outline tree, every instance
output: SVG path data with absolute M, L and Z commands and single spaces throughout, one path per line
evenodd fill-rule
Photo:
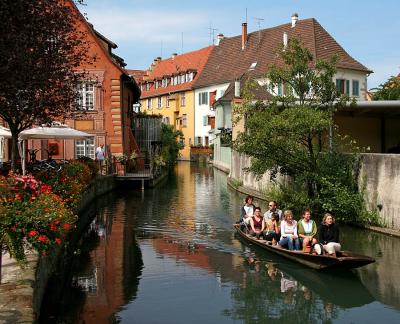
M 375 91 L 372 98 L 374 100 L 400 100 L 400 76 L 394 77 L 396 76 L 391 76 L 385 83 L 381 84 L 377 87 L 378 88 L 371 89 Z
M 301 44 L 300 40 L 292 39 L 286 48 L 281 45 L 276 54 L 281 58 L 282 64 L 269 67 L 266 77 L 268 81 L 266 89 L 274 98 L 267 103 L 257 101 L 251 96 L 254 81 L 248 83 L 245 87 L 244 103 L 234 108 L 234 113 L 236 120 L 245 117 L 245 130 L 239 134 L 234 144 L 236 150 L 251 157 L 252 161 L 249 170 L 255 174 L 260 176 L 269 171 L 273 177 L 278 173 L 289 176 L 293 180 L 292 187 L 298 192 L 288 202 L 290 207 L 305 208 L 304 203 L 320 211 L 324 209 L 335 211 L 337 206 L 333 203 L 327 204 L 325 198 L 332 194 L 339 199 L 339 193 L 343 195 L 335 186 L 337 185 L 351 196 L 348 200 L 357 199 L 357 187 L 352 175 L 352 163 L 354 159 L 353 155 L 342 155 L 336 151 L 334 132 L 333 113 L 347 98 L 341 98 L 333 82 L 335 71 L 336 58 L 332 57 L 329 61 L 315 61 L 309 50 Z M 347 210 L 346 214 L 354 213 L 354 209 L 360 206 L 358 197 L 357 204 L 352 203 L 351 211 Z M 304 197 L 301 202 L 303 206 L 299 206 L 299 197 Z M 336 165 L 332 162 L 339 163 L 340 167 Z
M 183 134 L 180 130 L 176 130 L 173 126 L 162 123 L 161 126 L 161 155 L 166 163 L 167 167 L 170 168 L 174 167 L 179 156 L 179 151 L 184 148 L 184 145 L 182 144 Z
M 8 125 L 12 134 L 12 168 L 16 169 L 17 149 L 17 144 L 19 133 L 35 124 L 49 123 L 55 119 L 66 118 L 78 107 L 78 95 L 77 84 L 84 76 L 84 72 L 77 72 L 81 64 L 92 62 L 94 58 L 89 57 L 87 53 L 88 45 L 85 36 L 85 32 L 78 30 L 76 22 L 82 18 L 74 3 L 67 0 L 2 0 L 0 4 L 0 28 L 1 32 L 0 47 L 0 116 Z

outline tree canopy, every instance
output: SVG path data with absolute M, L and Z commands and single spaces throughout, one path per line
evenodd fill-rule
M 376 88 L 372 89 L 376 92 L 373 93 L 373 100 L 400 100 L 400 76 L 391 76 L 385 83 L 381 84 Z
M 94 60 L 87 55 L 88 44 L 85 37 L 85 32 L 78 30 L 76 22 L 82 18 L 74 3 L 67 0 L 42 0 L 38 1 L 12 0 L 2 0 L 0 4 L 0 28 L 1 32 L 0 47 L 0 117 L 7 122 L 13 136 L 12 162 L 15 168 L 18 134 L 25 129 L 29 128 L 34 124 L 48 123 L 56 119 L 68 117 L 77 107 L 77 84 L 83 77 L 84 72 L 78 68 L 85 63 Z
M 289 176 L 292 180 L 290 188 L 282 188 L 283 194 L 277 199 L 286 200 L 286 208 L 297 208 L 312 207 L 317 211 L 327 210 L 337 212 L 346 217 L 354 217 L 362 203 L 353 174 L 354 155 L 350 154 L 345 155 L 338 152 L 335 145 L 339 140 L 333 120 L 333 112 L 348 99 L 337 92 L 333 79 L 336 71 L 336 57 L 326 61 L 315 61 L 309 50 L 298 39 L 292 39 L 286 47 L 281 46 L 277 51 L 277 55 L 282 59 L 283 65 L 270 66 L 264 80 L 266 80 L 265 90 L 274 96 L 269 102 L 258 101 L 252 95 L 254 80 L 245 86 L 243 103 L 234 108 L 235 123 L 243 117 L 245 121 L 245 129 L 239 133 L 234 145 L 237 151 L 251 157 L 251 165 L 248 171 L 260 176 L 267 172 L 273 177 L 278 173 Z

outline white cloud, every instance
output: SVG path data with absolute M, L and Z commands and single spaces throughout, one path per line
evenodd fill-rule
M 87 13 L 89 20 L 99 32 L 117 43 L 122 42 L 158 43 L 162 40 L 164 42 L 180 42 L 182 32 L 187 35 L 188 33 L 192 34 L 190 38 L 185 37 L 185 43 L 189 43 L 198 41 L 198 39 L 194 39 L 193 34 L 204 28 L 204 34 L 206 34 L 207 19 L 205 14 L 193 11 L 175 11 L 165 10 L 161 11 L 137 10 L 131 9 L 123 10 L 110 7 L 106 8 L 86 8 Z

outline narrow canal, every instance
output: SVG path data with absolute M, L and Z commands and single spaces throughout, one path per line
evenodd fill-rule
M 353 228 L 342 227 L 341 238 L 343 247 L 377 258 L 376 263 L 354 271 L 334 274 L 321 273 L 302 267 L 242 242 L 233 234 L 232 225 L 236 220 L 244 197 L 227 188 L 225 174 L 210 167 L 180 162 L 175 173 L 165 184 L 153 190 L 121 190 L 102 197 L 96 203 L 96 217 L 87 232 L 72 261 L 73 271 L 61 297 L 52 295 L 48 290 L 41 323 L 219 323 L 314 323 L 391 323 L 400 321 L 400 291 L 398 282 L 400 265 L 400 240 L 386 236 Z

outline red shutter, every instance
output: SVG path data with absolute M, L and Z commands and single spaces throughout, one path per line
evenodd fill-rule
M 208 123 L 211 127 L 211 129 L 214 129 L 215 127 L 215 117 L 211 116 L 210 117 L 209 115 L 208 120 L 209 118 Z
M 212 107 L 215 101 L 217 91 L 216 90 L 212 92 L 210 92 L 209 97 L 209 106 Z

